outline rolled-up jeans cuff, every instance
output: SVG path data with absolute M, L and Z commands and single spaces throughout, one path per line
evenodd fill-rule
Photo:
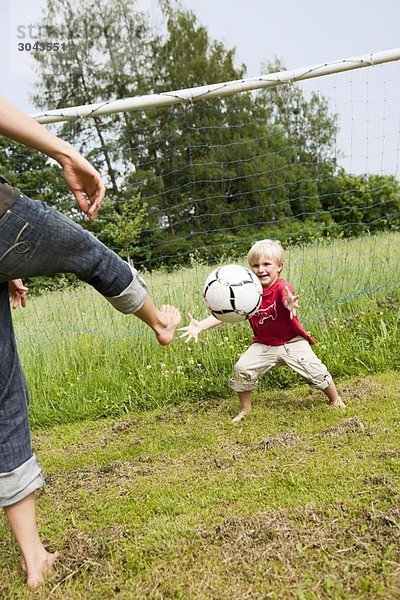
M 0 473 L 0 507 L 6 507 L 18 502 L 38 489 L 44 487 L 44 479 L 39 465 L 34 454 L 33 456 L 24 463 L 12 471 L 4 473 Z
M 133 279 L 129 285 L 117 296 L 110 297 L 106 296 L 106 298 L 112 305 L 115 308 L 122 313 L 129 314 L 137 312 L 143 305 L 147 296 L 147 286 L 143 279 L 138 274 L 136 269 L 131 266 L 131 268 Z

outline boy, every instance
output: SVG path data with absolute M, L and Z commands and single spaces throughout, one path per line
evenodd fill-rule
M 251 248 L 247 257 L 250 267 L 260 280 L 263 290 L 262 301 L 258 310 L 248 321 L 253 330 L 254 337 L 250 346 L 236 363 L 230 385 L 238 394 L 241 408 L 239 413 L 233 419 L 234 423 L 240 422 L 251 410 L 252 391 L 256 386 L 258 379 L 265 373 L 283 364 L 287 365 L 302 376 L 310 385 L 320 388 L 328 398 L 330 405 L 345 409 L 345 404 L 338 394 L 331 376 L 326 367 L 313 352 L 311 347 L 315 342 L 305 331 L 296 315 L 298 305 L 298 298 L 290 284 L 280 277 L 284 262 L 284 251 L 279 241 L 266 239 L 256 242 Z M 197 343 L 199 334 L 203 331 L 221 324 L 213 315 L 199 322 L 190 315 L 191 320 L 189 325 L 179 330 L 184 332 L 181 336 L 187 343 L 193 338 Z

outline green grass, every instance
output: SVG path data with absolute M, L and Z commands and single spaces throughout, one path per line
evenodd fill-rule
M 302 386 L 256 394 L 253 412 L 238 427 L 229 423 L 238 406 L 234 397 L 197 406 L 189 402 L 178 407 L 162 408 L 120 418 L 63 425 L 36 431 L 32 440 L 47 477 L 47 486 L 38 500 L 40 532 L 49 548 L 62 550 L 54 575 L 35 596 L 25 591 L 17 551 L 4 520 L 0 521 L 0 595 L 3 600 L 35 597 L 67 600 L 119 598 L 128 599 L 262 599 L 266 598 L 333 599 L 398 599 L 400 580 L 400 414 L 398 405 L 399 373 L 390 372 L 370 377 L 340 379 L 338 387 L 348 406 L 345 413 L 329 408 L 322 394 Z
M 116 313 L 90 289 L 82 287 L 32 298 L 27 309 L 14 313 L 20 352 L 30 386 L 34 449 L 47 476 L 47 486 L 38 501 L 40 533 L 49 548 L 62 550 L 55 574 L 35 596 L 25 590 L 16 547 L 4 520 L 0 522 L 0 597 L 9 600 L 22 598 L 89 599 L 261 599 L 295 598 L 299 600 L 400 599 L 400 414 L 398 403 L 400 352 L 398 341 L 399 311 L 399 253 L 395 251 L 400 235 L 395 233 L 353 240 L 339 240 L 288 251 L 284 275 L 301 294 L 301 320 L 319 342 L 315 350 L 328 365 L 348 406 L 345 414 L 329 408 L 322 393 L 307 388 L 289 369 L 278 369 L 263 379 L 255 395 L 254 410 L 244 422 L 235 427 L 229 422 L 239 406 L 227 384 L 234 362 L 249 344 L 252 335 L 247 324 L 206 332 L 200 345 L 188 347 L 178 339 L 166 349 L 158 346 L 151 332 L 136 319 Z M 169 302 L 199 317 L 205 316 L 200 290 L 210 266 L 194 264 L 172 274 L 162 270 L 146 277 L 157 304 Z
M 229 325 L 204 333 L 201 344 L 188 346 L 177 339 L 169 348 L 159 347 L 151 331 L 135 318 L 125 316 L 113 311 L 106 301 L 87 286 L 52 293 L 30 299 L 28 309 L 16 311 L 15 320 L 20 352 L 31 391 L 31 419 L 35 427 L 113 416 L 140 410 L 190 402 L 200 403 L 209 399 L 229 396 L 228 382 L 233 364 L 250 343 L 252 331 L 246 322 L 233 327 Z M 291 281 L 300 294 L 302 322 L 317 340 L 316 352 L 327 365 L 335 378 L 351 375 L 364 375 L 397 368 L 400 364 L 399 325 L 399 253 L 392 250 L 399 245 L 400 234 L 393 233 L 348 240 L 334 240 L 288 251 L 283 276 Z M 206 314 L 201 295 L 202 284 L 211 267 L 193 263 L 190 267 L 170 273 L 164 270 L 145 276 L 157 305 L 167 302 L 179 306 L 183 315 L 183 323 L 187 323 L 187 311 L 202 319 Z M 299 383 L 298 377 L 288 369 L 280 369 L 266 376 L 260 384 L 260 390 L 288 388 Z

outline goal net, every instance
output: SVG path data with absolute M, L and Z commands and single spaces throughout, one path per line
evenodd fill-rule
M 230 83 L 208 89 L 173 92 L 129 105 L 122 100 L 122 112 L 103 113 L 104 106 L 83 108 L 86 118 L 73 119 L 75 108 L 41 116 L 41 122 L 65 120 L 54 128 L 61 135 L 73 135 L 74 142 L 103 173 L 109 192 L 100 217 L 92 224 L 82 218 L 63 184 L 41 183 L 37 189 L 19 184 L 27 195 L 50 202 L 89 229 L 124 258 L 130 257 L 143 275 L 157 304 L 166 302 L 178 305 L 184 315 L 189 312 L 203 319 L 206 314 L 200 290 L 209 271 L 217 265 L 229 262 L 245 263 L 246 252 L 254 241 L 265 238 L 279 239 L 287 251 L 283 274 L 300 294 L 302 323 L 312 330 L 328 330 L 336 320 L 352 319 L 356 314 L 396 302 L 393 296 L 399 285 L 399 252 L 400 196 L 398 176 L 400 139 L 398 107 L 400 103 L 400 74 L 398 61 L 377 64 L 371 59 L 369 67 L 328 74 L 317 78 L 311 69 L 298 70 L 294 76 L 284 72 L 267 75 L 275 84 L 247 89 L 242 81 L 235 90 Z M 122 339 L 143 334 L 144 327 L 131 328 L 90 290 L 77 286 L 73 278 L 31 281 L 31 287 L 42 295 L 34 302 L 40 317 L 34 322 L 22 314 L 18 316 L 23 338 L 31 340 L 63 340 L 72 334 Z M 299 72 L 312 73 L 310 80 L 299 76 Z M 44 306 L 47 320 L 43 325 Z

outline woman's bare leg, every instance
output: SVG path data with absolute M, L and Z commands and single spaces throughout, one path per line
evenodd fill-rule
M 52 568 L 53 564 L 59 553 L 50 553 L 46 551 L 40 539 L 37 526 L 35 504 L 35 493 L 32 493 L 13 505 L 4 508 L 5 513 L 20 549 L 23 569 L 26 573 L 27 579 L 27 584 L 30 589 L 36 589 L 39 584 L 44 580 L 46 575 Z
M 141 308 L 133 314 L 148 325 L 155 333 L 160 344 L 164 345 L 168 345 L 173 339 L 176 329 L 180 323 L 181 317 L 179 310 L 171 305 L 162 305 L 160 309 L 155 306 L 151 299 L 147 296 L 145 301 Z

